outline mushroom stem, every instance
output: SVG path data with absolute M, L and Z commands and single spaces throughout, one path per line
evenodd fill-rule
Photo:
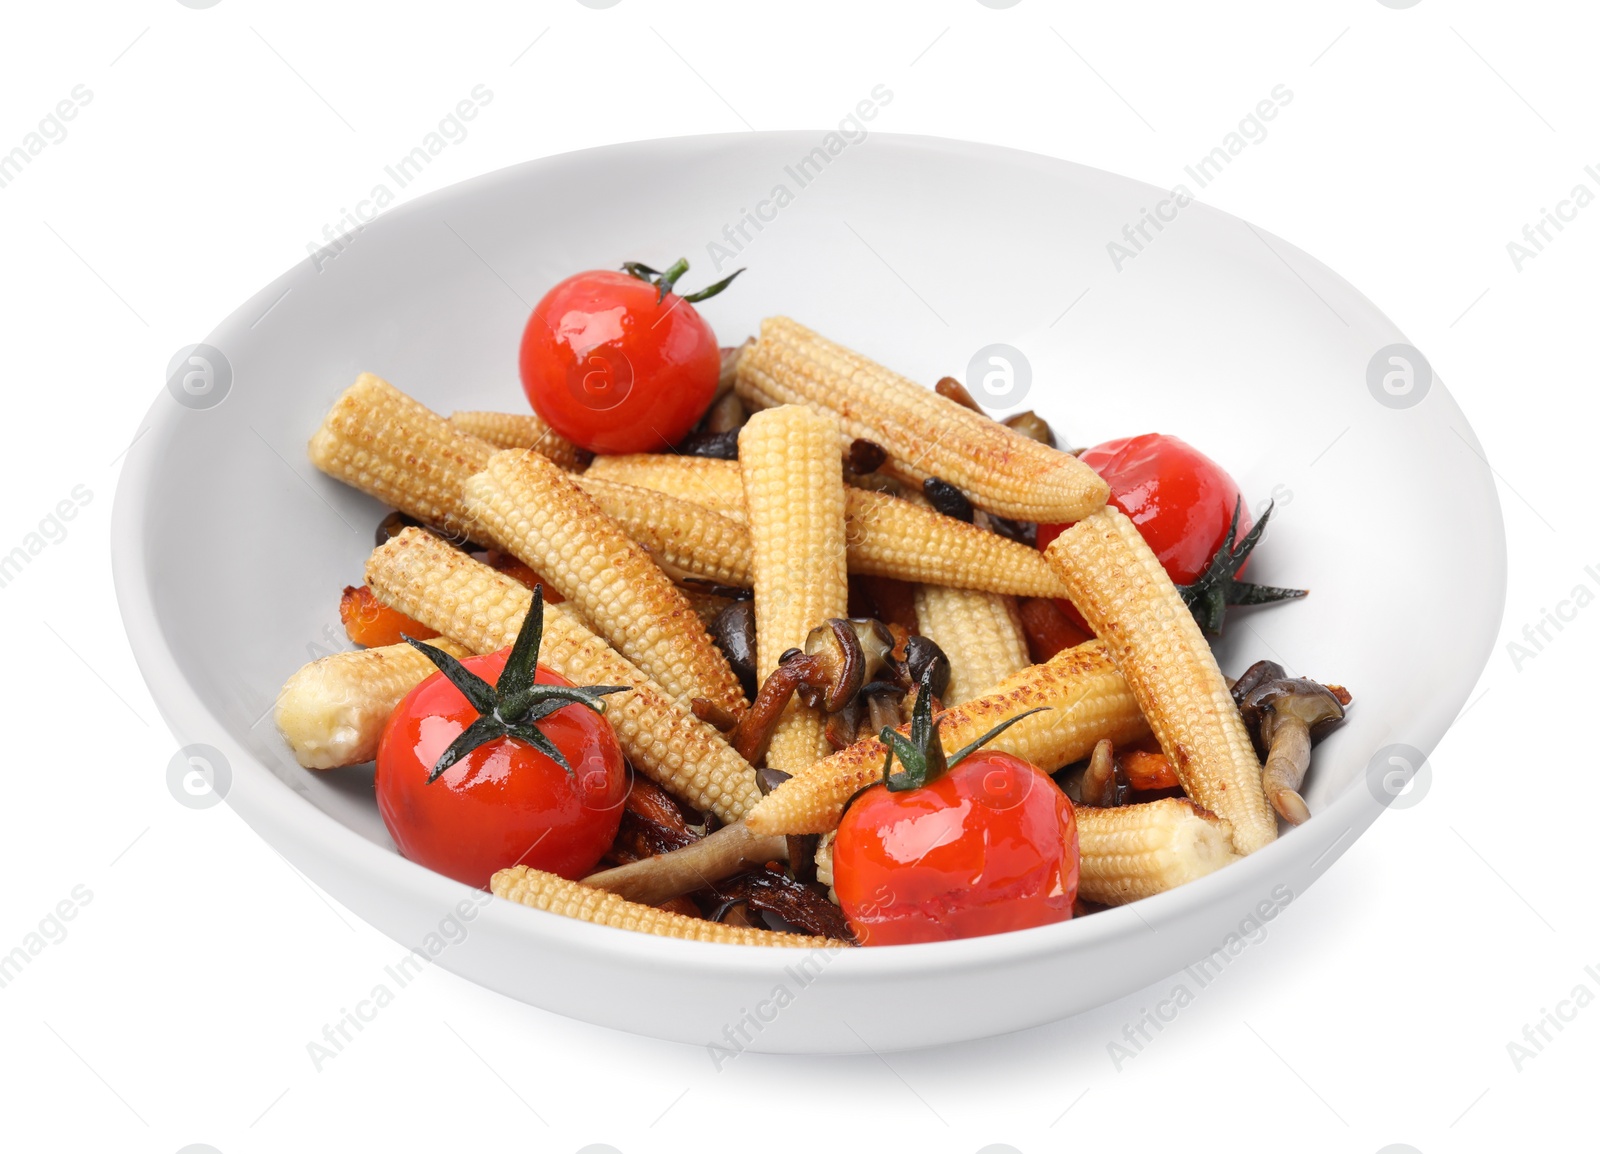
M 1096 743 L 1088 764 L 1080 780 L 1080 792 L 1083 804 L 1096 807 L 1113 807 L 1126 800 L 1125 791 L 1120 789 L 1111 740 L 1103 739 Z
M 869 732 L 878 735 L 885 728 L 897 728 L 902 722 L 900 702 L 905 695 L 897 690 L 885 690 L 866 693 L 866 701 L 868 710 Z
M 609 891 L 637 903 L 654 906 L 700 889 L 770 861 L 787 861 L 789 848 L 785 836 L 756 836 L 740 819 L 687 846 L 597 873 L 582 880 L 584 885 Z
M 730 734 L 730 742 L 741 757 L 754 766 L 764 757 L 778 722 L 794 693 L 806 677 L 806 670 L 815 660 L 793 650 L 794 656 L 783 662 L 765 680 L 751 705 Z
M 737 725 L 739 719 L 736 715 L 703 697 L 694 697 L 691 702 L 691 711 L 699 719 L 704 721 L 723 733 L 731 732 Z
M 1304 720 L 1290 713 L 1279 712 L 1272 723 L 1269 753 L 1262 774 L 1264 791 L 1277 813 L 1293 825 L 1301 824 L 1309 818 L 1310 811 L 1298 791 L 1310 763 L 1311 743 L 1310 727 Z

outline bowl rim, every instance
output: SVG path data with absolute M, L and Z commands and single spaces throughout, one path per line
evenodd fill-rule
M 191 691 L 154 609 L 146 547 L 146 499 L 184 412 L 162 389 L 141 421 L 137 445 L 124 458 L 112 505 L 111 556 L 115 595 L 134 658 L 164 721 L 182 743 L 201 740 L 221 748 L 234 773 L 226 801 L 269 846 L 288 847 L 292 862 L 314 855 L 359 875 L 368 885 L 404 893 L 442 911 L 483 892 L 430 871 L 353 831 L 297 793 L 263 761 L 233 739 L 226 726 Z M 828 971 L 872 980 L 960 971 L 1001 961 L 1012 963 L 1135 938 L 1246 895 L 1265 897 L 1276 883 L 1305 868 L 1313 879 L 1330 867 L 1341 845 L 1357 836 L 1388 806 L 1355 780 L 1306 823 L 1253 854 L 1175 890 L 1052 925 L 964 940 L 841 950 Z M 476 915 L 533 946 L 554 946 L 593 956 L 636 958 L 667 971 L 706 977 L 770 977 L 802 951 L 753 948 L 666 938 L 588 923 L 507 902 L 487 902 Z M 665 137 L 610 144 L 530 159 L 434 190 L 385 212 L 363 228 L 387 229 L 442 200 L 525 178 L 531 170 L 609 154 L 662 152 L 691 144 L 716 145 L 817 138 L 825 128 Z M 897 146 L 1087 172 L 1161 192 L 1143 181 L 1033 151 L 930 134 L 873 132 L 866 138 Z M 1494 557 L 1483 557 L 1480 573 L 1499 612 L 1480 643 L 1475 668 L 1481 671 L 1493 649 L 1507 594 L 1507 546 L 1499 494 L 1490 484 L 1487 512 L 1493 516 Z M 1415 726 L 1415 747 L 1430 755 L 1470 695 L 1471 684 L 1458 694 L 1435 695 Z M 303 258 L 230 312 L 204 339 L 213 346 L 256 305 L 278 299 L 306 272 Z M 1456 427 L 1481 458 L 1481 443 L 1463 414 Z M 1265 230 L 1257 230 L 1336 275 L 1331 266 Z M 1201 202 L 1196 207 L 1235 220 L 1243 219 Z M 1432 386 L 1460 412 L 1441 380 Z M 1350 291 L 1365 300 L 1359 289 L 1339 278 Z

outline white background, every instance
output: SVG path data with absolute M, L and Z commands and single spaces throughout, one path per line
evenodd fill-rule
M 1519 1070 L 1506 1046 L 1582 982 L 1599 994 L 1600 928 L 1589 878 L 1594 832 L 1593 651 L 1599 612 L 1584 608 L 1519 668 L 1505 646 L 1583 585 L 1600 591 L 1590 458 L 1599 208 L 1584 211 L 1518 272 L 1505 247 L 1580 182 L 1600 192 L 1593 10 L 1578 4 L 1416 3 L 1057 4 L 753 5 L 625 0 L 603 12 L 569 1 L 420 3 L 119 2 L 7 5 L 0 37 L 0 151 L 11 148 L 80 83 L 94 94 L 69 128 L 0 193 L 0 293 L 8 406 L 0 553 L 16 544 L 77 485 L 93 494 L 68 530 L 0 593 L 9 745 L 0 815 L 0 953 L 19 943 L 77 885 L 93 898 L 0 997 L 0 1144 L 13 1149 L 222 1150 L 393 1148 L 814 1150 L 884 1143 L 933 1151 L 1118 1147 L 1453 1151 L 1581 1145 L 1600 1050 L 1600 1008 L 1587 1007 Z M 745 1055 L 719 1073 L 703 1050 L 607 1032 L 524 1007 L 433 968 L 319 1074 L 305 1048 L 404 951 L 314 889 L 224 807 L 196 811 L 176 805 L 163 780 L 174 747 L 139 677 L 114 610 L 106 539 L 118 461 L 175 353 L 297 259 L 476 84 L 495 98 L 403 199 L 525 159 L 608 142 L 689 133 L 828 126 L 878 82 L 895 92 L 873 129 L 973 138 L 1037 150 L 1169 186 L 1278 83 L 1294 102 L 1202 198 L 1299 244 L 1362 287 L 1430 358 L 1468 413 L 1500 478 L 1512 562 L 1502 642 L 1409 808 L 1392 810 L 1137 1058 L 1116 1068 L 1106 1047 L 1168 983 L 1051 1028 L 935 1052 L 794 1060 Z

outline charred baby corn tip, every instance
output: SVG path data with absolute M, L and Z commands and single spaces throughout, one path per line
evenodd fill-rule
M 395 508 L 452 535 L 472 536 L 476 528 L 463 503 L 462 490 L 467 478 L 484 467 L 494 447 L 459 430 L 448 421 L 373 374 L 363 373 L 334 403 L 308 445 L 309 456 L 315 467 Z
M 946 705 L 960 705 L 987 692 L 1030 664 L 1025 636 L 1014 598 L 975 590 L 922 585 L 914 593 L 919 632 L 939 645 L 951 664 L 949 686 L 944 701 Z
M 1202 877 L 1239 858 L 1232 848 L 1233 831 L 1231 825 L 1185 798 L 1168 798 L 1115 808 L 1075 807 L 1080 850 L 1080 898 L 1104 905 L 1119 905 L 1157 894 Z
M 293 674 L 281 689 L 275 707 L 275 722 L 302 767 L 313 769 L 329 769 L 368 762 L 376 756 L 379 739 L 391 713 L 417 685 L 438 669 L 423 653 L 404 643 L 332 654 L 309 663 Z M 467 649 L 446 639 L 432 642 L 455 657 L 467 656 Z
M 1049 661 L 1022 670 L 983 695 L 940 715 L 939 735 L 946 752 L 953 752 L 1003 721 L 1040 706 L 1046 710 L 1027 717 L 996 736 L 985 748 L 1011 753 L 1049 772 L 1088 755 L 1101 738 L 1120 745 L 1146 737 L 1149 731 L 1131 691 L 1098 640 L 1059 653 Z M 836 827 L 845 804 L 857 790 L 881 780 L 886 748 L 876 737 L 868 737 L 804 769 L 762 799 L 746 818 L 751 830 L 761 834 L 823 833 Z
M 569 471 L 580 469 L 588 455 L 577 446 L 559 435 L 539 415 L 483 411 L 456 411 L 450 415 L 449 422 L 462 432 L 501 449 L 531 449 Z
M 632 691 L 607 698 L 606 714 L 626 755 L 639 771 L 694 807 L 715 812 L 726 823 L 740 819 L 760 798 L 753 770 L 714 729 L 679 706 L 667 692 L 591 632 L 565 605 L 546 604 L 540 662 L 578 684 L 624 684 Z M 512 643 L 532 601 L 531 592 L 517 581 L 451 547 L 423 530 L 406 529 L 373 552 L 366 565 L 366 578 L 377 597 L 475 653 L 491 653 Z
M 1078 609 L 1107 648 L 1131 689 L 1186 792 L 1196 802 L 1231 823 L 1236 850 L 1248 855 L 1276 838 L 1276 824 L 1262 787 L 1262 769 L 1244 724 L 1210 648 L 1180 594 L 1133 523 L 1118 508 L 1106 507 L 1061 534 L 1045 552 Z
M 489 887 L 496 896 L 536 909 L 611 928 L 625 929 L 661 937 L 732 945 L 792 948 L 845 947 L 849 944 L 826 938 L 726 925 L 631 902 L 618 895 L 520 865 L 494 873 Z
M 694 610 L 657 563 L 565 473 L 547 459 L 525 451 L 509 450 L 493 454 L 484 471 L 469 478 L 465 486 L 468 509 L 507 549 L 546 578 L 613 647 L 671 693 L 685 708 L 699 696 L 736 716 L 746 708 L 741 685 Z
M 1069 454 L 1049 448 L 826 339 L 784 316 L 764 319 L 758 340 L 739 357 L 735 389 L 754 408 L 804 403 L 839 415 L 843 442 L 864 437 L 889 451 L 892 471 L 919 483 L 934 475 L 963 491 L 980 507 L 1002 516 L 1040 522 L 1073 522 L 1105 504 L 1108 486 L 1094 471 Z
M 848 580 L 844 488 L 837 421 L 803 406 L 779 406 L 754 415 L 739 433 L 739 462 L 751 543 L 759 680 L 773 673 L 786 649 L 803 646 L 810 631 L 828 618 L 848 616 Z M 770 767 L 790 772 L 809 766 L 828 751 L 822 714 L 799 700 L 792 700 L 775 728 L 766 761 Z

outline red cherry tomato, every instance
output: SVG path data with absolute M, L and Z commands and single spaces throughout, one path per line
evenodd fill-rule
M 580 273 L 557 284 L 535 307 L 523 334 L 520 355 L 521 380 L 532 408 L 560 435 L 592 452 L 612 454 L 667 450 L 689 432 L 703 415 L 715 391 L 721 367 L 716 335 L 692 305 L 670 291 L 658 300 L 658 287 L 626 273 L 600 270 Z
M 1070 919 L 1079 882 L 1079 848 L 1072 804 L 1053 781 L 1032 765 L 1006 753 L 978 751 L 922 788 L 893 793 L 882 785 L 871 787 L 849 806 L 840 824 L 834 849 L 834 886 L 839 902 L 859 940 L 866 945 L 892 945 L 980 936 Z
M 1176 584 L 1190 584 L 1204 572 L 1222 544 L 1241 493 L 1237 484 L 1219 465 L 1177 437 L 1160 433 L 1113 440 L 1085 450 L 1079 458 L 1110 484 L 1110 503 L 1129 516 Z M 1069 525 L 1039 525 L 1036 544 L 1042 551 Z M 1244 538 L 1253 521 L 1242 506 L 1235 540 Z M 1058 602 L 1076 624 L 1082 624 L 1082 618 L 1066 599 Z
M 428 774 L 446 748 L 479 714 L 442 673 L 435 673 L 414 689 L 392 715 L 381 738 L 376 771 L 377 800 L 383 820 L 403 856 L 464 883 L 485 888 L 495 871 L 519 863 L 577 880 L 591 871 L 617 835 L 627 789 L 624 759 L 610 723 L 582 705 L 567 705 L 537 723 L 568 760 L 572 774 L 525 742 L 505 737 L 476 748 L 430 784 Z M 492 684 L 497 680 L 510 652 L 464 659 L 466 668 Z M 547 684 L 572 684 L 540 665 L 535 680 Z

